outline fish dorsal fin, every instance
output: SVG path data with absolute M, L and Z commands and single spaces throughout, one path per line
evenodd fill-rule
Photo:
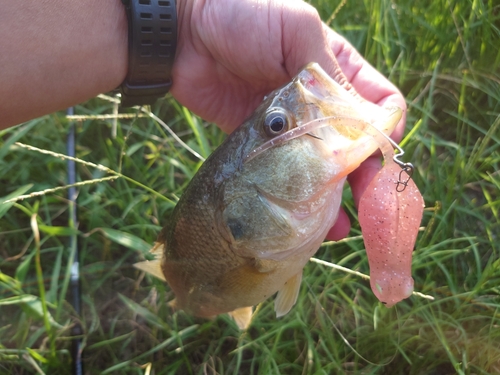
M 289 279 L 285 284 L 282 289 L 279 290 L 277 296 L 275 300 L 275 308 L 276 316 L 279 317 L 286 315 L 294 305 L 297 300 L 300 288 L 302 277 L 302 271 L 301 271 Z
M 246 307 L 240 308 L 228 313 L 229 316 L 233 318 L 238 327 L 242 330 L 246 330 L 250 324 L 252 316 L 253 311 L 251 305 L 250 307 Z
M 139 262 L 134 264 L 134 267 L 140 270 L 150 274 L 166 282 L 166 279 L 163 273 L 161 266 L 161 260 L 159 259 L 154 259 L 156 260 L 149 261 L 145 261 Z

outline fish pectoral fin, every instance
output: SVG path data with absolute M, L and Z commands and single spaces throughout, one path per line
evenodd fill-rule
M 298 297 L 301 282 L 302 278 L 302 270 L 299 273 L 289 279 L 285 284 L 282 289 L 279 290 L 277 296 L 275 300 L 275 307 L 276 317 L 280 317 L 285 315 L 289 312 L 296 302 Z
M 250 324 L 253 312 L 253 310 L 252 306 L 247 307 L 239 308 L 235 310 L 228 313 L 229 316 L 233 318 L 233 319 L 237 325 L 241 330 L 246 330 Z
M 166 279 L 164 275 L 161 267 L 161 263 L 160 259 L 154 259 L 156 260 L 149 261 L 145 261 L 139 262 L 134 264 L 134 267 L 140 270 L 150 274 L 166 282 Z

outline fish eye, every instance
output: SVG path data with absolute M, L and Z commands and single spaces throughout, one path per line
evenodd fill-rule
M 264 127 L 266 134 L 272 137 L 276 136 L 285 132 L 289 129 L 289 124 L 290 122 L 286 113 L 282 110 L 277 109 L 270 112 L 266 115 L 264 123 Z

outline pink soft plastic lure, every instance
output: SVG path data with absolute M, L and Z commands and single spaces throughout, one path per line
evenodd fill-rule
M 416 185 L 393 159 L 394 152 L 392 147 L 386 139 L 382 148 L 385 162 L 384 166 L 371 182 L 361 198 L 358 211 L 359 221 L 362 231 L 370 268 L 370 283 L 372 291 L 380 301 L 389 307 L 412 295 L 414 282 L 411 273 L 412 254 L 423 212 L 424 204 L 423 199 Z M 407 186 L 403 189 L 397 189 L 400 173 L 404 180 L 408 179 Z

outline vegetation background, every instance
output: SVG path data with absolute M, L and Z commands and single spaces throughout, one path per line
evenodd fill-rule
M 306 264 L 304 281 L 296 307 L 283 319 L 275 319 L 271 298 L 260 306 L 250 329 L 241 335 L 232 321 L 224 315 L 210 322 L 173 311 L 166 305 L 173 295 L 166 285 L 135 270 L 131 264 L 144 258 L 164 219 L 201 163 L 150 118 L 120 119 L 113 137 L 113 119 L 76 119 L 78 158 L 109 167 L 115 174 L 77 162 L 79 182 L 120 174 L 118 178 L 79 187 L 77 229 L 71 221 L 66 189 L 0 206 L 0 374 L 65 374 L 71 372 L 71 326 L 81 323 L 85 373 L 164 374 L 487 374 L 500 373 L 500 4 L 495 0 L 342 0 L 313 0 L 313 4 L 334 29 L 347 37 L 360 52 L 402 90 L 409 106 L 407 136 L 403 141 L 408 160 L 416 165 L 414 177 L 423 194 L 427 207 L 412 261 L 416 290 L 436 297 L 434 301 L 413 296 L 388 310 L 375 299 L 366 280 L 316 263 Z M 0 201 L 26 193 L 67 185 L 67 162 L 60 157 L 29 150 L 15 143 L 19 142 L 66 155 L 66 138 L 70 122 L 63 113 L 55 113 L 0 133 Z M 206 157 L 225 137 L 215 125 L 207 124 L 167 97 L 151 108 L 190 146 Z M 370 272 L 357 224 L 348 240 L 325 244 L 315 257 L 365 273 Z M 78 316 L 69 303 L 71 238 L 78 238 L 82 287 L 82 313 Z M 93 116 L 113 113 L 114 103 L 97 98 L 75 108 L 77 115 Z M 356 224 L 356 214 L 347 188 L 344 203 Z

